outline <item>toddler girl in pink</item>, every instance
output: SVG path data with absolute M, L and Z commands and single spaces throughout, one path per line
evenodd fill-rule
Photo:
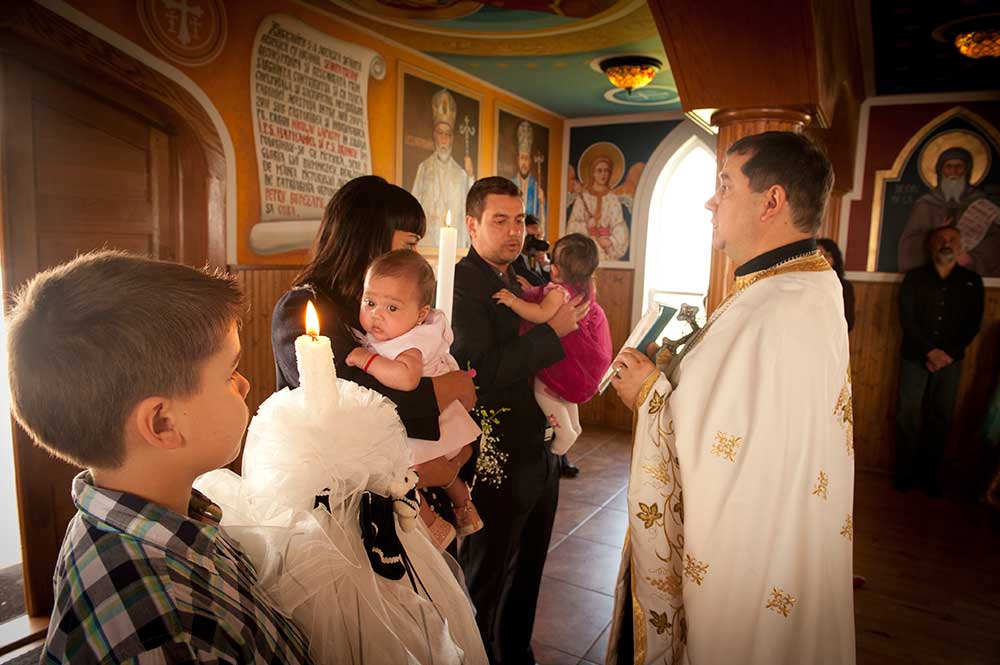
M 509 307 L 523 319 L 527 327 L 547 322 L 565 302 L 582 293 L 590 303 L 588 314 L 578 323 L 579 329 L 561 338 L 566 358 L 537 373 L 534 386 L 536 400 L 556 431 L 551 452 L 561 455 L 569 449 L 582 431 L 579 420 L 578 404 L 588 401 L 595 395 L 600 379 L 610 365 L 612 352 L 610 332 L 605 313 L 595 299 L 593 276 L 599 262 L 597 245 L 589 237 L 573 232 L 561 238 L 554 244 L 550 283 L 525 290 L 522 300 L 504 288 L 493 296 L 500 303 Z

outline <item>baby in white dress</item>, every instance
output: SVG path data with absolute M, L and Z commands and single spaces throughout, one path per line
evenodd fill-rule
M 453 334 L 445 313 L 430 307 L 436 284 L 432 268 L 421 255 L 411 250 L 395 250 L 375 259 L 366 274 L 359 319 L 366 333 L 364 346 L 354 349 L 346 358 L 346 364 L 361 368 L 386 386 L 398 390 L 414 390 L 422 377 L 434 377 L 459 369 L 457 362 L 449 352 Z M 442 487 L 453 505 L 456 524 L 453 526 L 436 514 L 426 501 L 421 502 L 420 515 L 440 550 L 444 550 L 456 535 L 467 535 L 482 529 L 483 523 L 473 503 L 467 484 L 456 476 L 450 483 Z M 442 415 L 442 440 L 449 438 L 447 428 L 452 427 L 472 434 L 468 441 L 456 440 L 457 446 L 443 452 L 451 459 L 462 446 L 473 442 L 480 432 L 466 412 L 449 408 Z

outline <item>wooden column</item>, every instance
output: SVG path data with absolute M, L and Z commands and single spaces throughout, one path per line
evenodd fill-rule
M 810 114 L 800 110 L 780 108 L 749 108 L 747 109 L 721 109 L 713 114 L 711 123 L 719 128 L 717 140 L 717 170 L 721 170 L 726 158 L 726 152 L 739 138 L 768 131 L 785 131 L 802 132 L 812 119 Z M 720 304 L 727 294 L 732 283 L 735 266 L 724 253 L 713 249 L 707 305 L 707 313 L 711 313 Z

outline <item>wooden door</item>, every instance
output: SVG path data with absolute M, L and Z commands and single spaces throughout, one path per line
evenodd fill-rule
M 121 249 L 168 259 L 176 258 L 181 239 L 177 217 L 177 169 L 172 137 L 149 118 L 129 110 L 126 101 L 98 97 L 92 92 L 29 67 L 9 57 L 2 60 L 2 95 L 4 203 L 4 279 L 9 294 L 38 271 L 70 259 L 82 252 L 103 247 Z M 32 444 L 27 434 L 14 426 L 14 451 L 28 614 L 35 616 L 48 614 L 52 605 L 52 572 L 66 526 L 75 511 L 70 497 L 71 479 L 79 470 L 56 460 Z

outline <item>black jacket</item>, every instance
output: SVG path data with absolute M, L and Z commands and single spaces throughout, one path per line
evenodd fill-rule
M 946 278 L 942 279 L 931 263 L 907 272 L 900 288 L 899 314 L 903 331 L 902 356 L 910 361 L 923 362 L 928 352 L 935 348 L 943 350 L 956 361 L 962 359 L 966 347 L 972 342 L 979 330 L 983 318 L 984 292 L 982 280 L 975 272 L 956 265 Z
M 350 351 L 360 345 L 351 332 L 352 323 L 356 326 L 358 305 L 354 306 L 353 315 L 345 305 L 338 305 L 328 293 L 316 287 L 297 287 L 285 293 L 276 304 L 272 316 L 272 343 L 278 390 L 287 387 L 296 388 L 300 384 L 294 345 L 295 339 L 305 333 L 305 310 L 308 300 L 312 299 L 316 307 L 322 335 L 330 337 L 338 377 L 346 379 L 384 395 L 396 404 L 398 414 L 410 437 L 435 440 L 440 436 L 438 421 L 439 412 L 431 378 L 423 378 L 415 391 L 405 392 L 388 388 L 359 368 L 345 365 L 345 360 Z
M 456 265 L 453 310 L 453 329 L 456 336 L 451 351 L 463 369 L 468 365 L 476 370 L 479 405 L 490 410 L 506 407 L 511 410 L 501 415 L 495 430 L 500 440 L 500 448 L 509 455 L 508 466 L 541 459 L 546 419 L 534 399 L 533 379 L 536 372 L 562 359 L 564 354 L 560 340 L 549 325 L 538 325 L 523 335 L 519 335 L 520 319 L 512 310 L 492 299 L 493 294 L 504 287 L 520 296 L 521 290 L 509 266 L 507 272 L 509 284 L 505 284 L 498 273 L 473 250 Z

